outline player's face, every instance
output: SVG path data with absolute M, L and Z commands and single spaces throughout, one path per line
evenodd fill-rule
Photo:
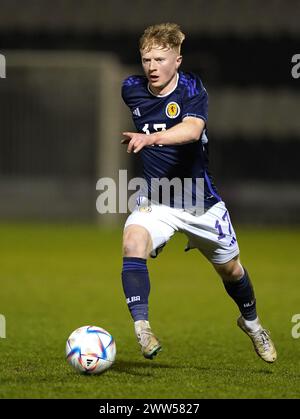
M 175 87 L 177 80 L 177 71 L 181 63 L 182 58 L 176 50 L 163 48 L 158 46 L 152 48 L 149 50 L 141 50 L 141 56 L 143 68 L 146 76 L 148 78 L 151 91 L 155 94 L 166 94 Z

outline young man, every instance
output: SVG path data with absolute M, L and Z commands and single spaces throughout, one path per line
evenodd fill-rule
M 261 325 L 256 312 L 256 302 L 253 288 L 248 274 L 239 259 L 239 249 L 234 230 L 231 224 L 229 214 L 212 181 L 208 168 L 206 125 L 208 108 L 206 91 L 200 79 L 191 73 L 178 72 L 181 62 L 180 48 L 185 37 L 178 25 L 167 23 L 152 26 L 146 29 L 140 40 L 140 52 L 145 76 L 131 76 L 123 82 L 122 97 L 131 111 L 137 132 L 123 132 L 125 139 L 121 142 L 127 145 L 127 151 L 140 154 L 143 163 L 144 175 L 149 189 L 139 200 L 137 207 L 127 219 L 124 230 L 122 283 L 128 306 L 134 321 L 135 331 L 144 358 L 152 359 L 161 349 L 161 344 L 152 332 L 148 319 L 148 298 L 150 290 L 149 276 L 146 263 L 149 256 L 155 257 L 176 230 L 185 233 L 188 239 L 187 249 L 196 248 L 210 261 L 221 278 L 227 292 L 237 305 L 241 313 L 236 324 L 251 338 L 256 352 L 265 361 L 271 363 L 277 359 L 276 351 L 268 333 Z M 174 191 L 168 203 L 163 202 L 163 196 L 158 194 L 158 200 L 152 200 L 154 189 L 152 179 L 182 180 L 183 190 L 179 200 Z M 203 211 L 197 211 L 197 206 L 186 205 L 185 197 L 190 195 L 193 203 L 197 200 L 197 179 L 203 182 Z M 191 187 L 186 187 L 185 179 L 191 179 Z

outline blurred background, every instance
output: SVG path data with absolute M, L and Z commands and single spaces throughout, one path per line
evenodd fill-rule
M 178 0 L 149 1 L 141 0 L 84 0 L 0 0 L 0 52 L 6 58 L 6 78 L 0 78 L 0 220 L 84 221 L 119 225 L 125 215 L 99 215 L 96 210 L 96 182 L 101 177 L 111 177 L 118 180 L 118 169 L 128 169 L 131 175 L 137 174 L 136 156 L 128 157 L 125 148 L 120 143 L 122 131 L 133 128 L 129 113 L 120 96 L 121 80 L 130 74 L 141 74 L 138 46 L 138 40 L 145 27 L 151 24 L 169 21 L 178 23 L 187 37 L 183 45 L 183 70 L 197 72 L 208 90 L 210 103 L 209 114 L 210 168 L 218 188 L 232 214 L 235 223 L 266 224 L 294 224 L 300 221 L 299 167 L 300 143 L 299 93 L 300 79 L 292 78 L 292 57 L 300 51 L 300 2 L 292 0 L 211 1 L 193 0 L 183 3 Z

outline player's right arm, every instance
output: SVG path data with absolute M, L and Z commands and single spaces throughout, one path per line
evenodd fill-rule
M 125 139 L 121 142 L 124 144 L 128 144 L 127 150 L 128 154 L 132 152 L 136 153 L 140 151 L 143 147 L 153 145 L 180 145 L 197 141 L 201 138 L 202 132 L 205 126 L 205 121 L 199 118 L 191 117 L 186 117 L 182 122 L 166 130 L 150 134 L 144 134 L 133 132 L 123 132 Z

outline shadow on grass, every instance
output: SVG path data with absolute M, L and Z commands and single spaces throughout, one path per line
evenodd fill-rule
M 176 377 L 178 373 L 188 376 L 193 377 L 200 375 L 207 376 L 211 375 L 215 377 L 225 376 L 236 377 L 247 374 L 258 377 L 271 376 L 276 371 L 267 366 L 258 368 L 246 366 L 242 367 L 226 366 L 221 366 L 217 364 L 207 365 L 207 363 L 202 365 L 181 364 L 177 363 L 173 364 L 161 362 L 157 359 L 153 360 L 130 361 L 118 359 L 112 367 L 105 371 L 100 375 L 106 379 L 110 380 L 120 379 L 120 376 L 150 378 L 163 376 Z M 62 365 L 62 368 L 55 371 L 45 371 L 41 374 L 33 368 L 15 368 L 13 376 L 0 377 L 0 386 L 32 384 L 39 384 L 56 383 L 56 385 L 61 385 L 65 382 L 80 383 L 84 380 L 97 380 L 98 375 L 81 374 L 67 365 Z M 294 374 L 289 374 L 289 378 L 296 377 Z
M 114 373 L 120 374 L 124 374 L 124 373 L 136 376 L 152 376 L 151 370 L 156 374 L 161 370 L 180 370 L 182 373 L 187 372 L 213 373 L 217 375 L 230 374 L 230 375 L 241 374 L 241 372 L 250 372 L 248 367 L 241 368 L 241 367 L 236 368 L 227 366 L 220 367 L 219 365 L 206 366 L 177 364 L 172 365 L 165 363 L 158 362 L 157 360 L 133 361 L 117 360 L 112 369 Z M 275 372 L 267 366 L 265 368 L 261 367 L 258 369 L 255 368 L 251 369 L 251 374 L 262 376 L 272 375 Z
M 137 376 L 141 375 L 142 376 L 152 376 L 151 371 L 155 370 L 156 371 L 162 369 L 177 369 L 179 366 L 173 366 L 169 364 L 165 363 L 157 362 L 157 360 L 131 361 L 117 360 L 113 367 L 113 371 L 116 373 L 124 373 Z

